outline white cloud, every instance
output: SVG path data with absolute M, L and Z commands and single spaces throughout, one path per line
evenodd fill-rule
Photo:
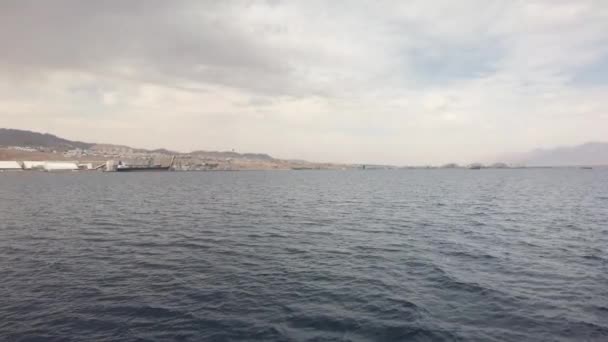
M 509 151 L 606 139 L 607 119 L 608 71 L 585 84 L 579 76 L 585 68 L 608 69 L 608 28 L 608 6 L 602 1 L 476 1 L 282 2 L 116 1 L 98 3 L 64 0 L 51 3 L 11 1 L 0 4 L 0 42 L 5 52 L 0 57 L 0 126 L 50 131 L 74 139 L 178 149 L 216 149 L 266 152 L 282 157 L 332 161 L 413 164 L 471 161 Z

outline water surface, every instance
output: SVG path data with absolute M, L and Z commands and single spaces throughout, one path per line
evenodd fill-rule
M 0 174 L 0 339 L 8 341 L 232 341 L 236 340 L 323 341 L 608 341 L 608 169 L 524 169 L 520 170 L 449 170 L 139 173 L 124 174 L 94 173 L 51 174 L 31 172 Z

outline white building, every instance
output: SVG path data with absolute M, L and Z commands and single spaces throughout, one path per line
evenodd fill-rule
M 116 171 L 117 167 L 117 163 L 113 160 L 107 160 L 106 162 L 105 171 L 108 172 L 112 172 Z
M 36 169 L 40 169 L 40 170 L 44 169 L 44 166 L 45 162 L 43 161 L 24 161 L 23 163 L 24 169 L 29 170 Z
M 14 161 L 0 161 L 0 171 L 18 171 L 22 170 L 22 167 L 18 162 Z
M 78 170 L 78 166 L 76 163 L 72 162 L 45 162 L 44 166 L 44 170 L 47 171 L 63 171 Z
M 78 164 L 79 169 L 84 170 L 93 170 L 94 168 L 93 164 L 91 163 L 82 163 Z

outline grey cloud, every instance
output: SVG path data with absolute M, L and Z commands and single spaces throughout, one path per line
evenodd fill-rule
M 135 75 L 128 75 L 178 85 L 182 83 L 211 83 L 245 88 L 261 92 L 296 91 L 297 87 L 290 87 L 288 80 L 290 70 L 280 53 L 238 22 L 238 17 L 232 15 L 232 3 L 204 3 L 196 1 L 67 1 L 12 1 L 0 3 L 0 43 L 4 51 L 0 56 L 0 67 L 11 69 L 22 67 L 29 72 L 59 69 L 71 69 L 105 73 L 128 68 Z
M 414 160 L 421 163 L 440 161 L 442 152 L 474 159 L 498 150 L 525 149 L 541 144 L 568 144 L 605 137 L 607 8 L 602 1 L 485 1 L 481 0 L 443 1 L 288 1 L 108 0 L 0 0 L 0 126 L 38 128 L 85 139 L 95 133 L 102 142 L 111 134 L 125 144 L 153 146 L 158 143 L 155 134 L 133 134 L 133 126 L 143 131 L 172 130 L 168 148 L 185 149 L 242 147 L 292 157 L 345 161 L 359 153 L 363 159 L 381 162 Z

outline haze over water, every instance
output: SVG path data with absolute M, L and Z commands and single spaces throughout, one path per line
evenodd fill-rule
M 42 173 L 0 174 L 0 335 L 6 341 L 158 341 L 171 340 L 194 341 L 270 340 L 285 341 L 607 341 L 608 333 L 608 169 L 529 169 L 521 170 L 445 170 L 171 173 L 121 174 L 93 173 L 48 174 Z

